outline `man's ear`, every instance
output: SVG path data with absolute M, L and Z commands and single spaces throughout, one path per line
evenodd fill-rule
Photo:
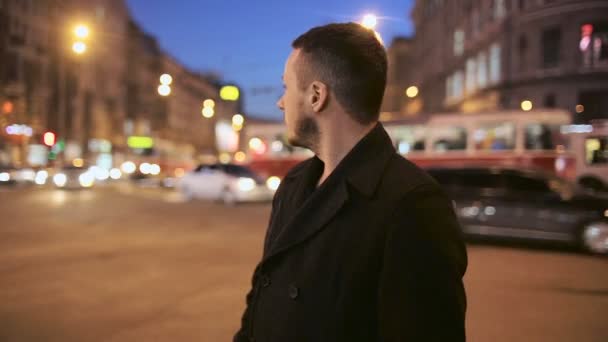
M 310 96 L 309 100 L 312 108 L 314 112 L 319 112 L 323 110 L 327 106 L 329 99 L 329 90 L 326 84 L 318 81 L 314 81 L 311 85 L 310 90 Z

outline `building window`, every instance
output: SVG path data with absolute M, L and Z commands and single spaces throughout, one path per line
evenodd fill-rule
M 472 36 L 475 37 L 477 36 L 480 31 L 480 15 L 478 10 L 473 10 L 473 11 L 471 15 L 471 26 Z
M 487 71 L 487 60 L 486 53 L 484 52 L 480 52 L 477 58 L 477 84 L 479 88 L 484 88 L 486 87 L 488 82 Z
M 501 48 L 498 43 L 494 43 L 490 48 L 490 54 L 489 69 L 490 71 L 489 76 L 489 80 L 490 84 L 494 84 L 501 81 Z
M 555 108 L 556 106 L 556 99 L 555 94 L 548 94 L 544 97 L 544 101 L 543 103 L 545 108 Z
M 454 79 L 453 75 L 451 75 L 446 78 L 446 100 L 449 101 L 454 98 L 453 83 L 453 79 Z
M 586 67 L 591 67 L 608 66 L 608 23 L 603 23 L 601 24 L 586 24 L 581 27 L 581 39 L 579 44 L 579 48 L 582 54 L 583 60 L 583 65 Z
M 542 67 L 547 68 L 557 67 L 560 61 L 561 31 L 560 27 L 547 30 L 543 31 L 542 36 Z
M 527 64 L 527 60 L 526 60 L 528 44 L 527 42 L 527 38 L 523 34 L 519 37 L 518 48 L 518 57 L 519 61 L 518 65 L 520 73 L 521 72 L 525 70 L 526 70 Z
M 456 101 L 461 99 L 463 95 L 463 75 L 462 71 L 457 71 L 446 79 L 446 97 L 448 102 L 452 101 Z
M 456 56 L 460 56 L 463 54 L 464 50 L 465 39 L 465 35 L 463 30 L 456 30 L 454 33 L 454 55 Z
M 504 18 L 506 14 L 505 0 L 494 0 L 493 5 L 493 13 L 494 19 L 498 20 L 499 19 Z
M 463 72 L 461 71 L 457 71 L 453 76 L 453 92 L 454 98 L 459 99 L 463 98 L 463 85 L 464 81 Z
M 467 60 L 466 65 L 466 85 L 465 83 L 467 93 L 471 93 L 475 91 L 477 89 L 476 76 L 476 60 L 473 58 L 471 58 Z

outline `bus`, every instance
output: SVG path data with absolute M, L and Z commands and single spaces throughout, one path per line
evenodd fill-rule
M 399 120 L 382 122 L 399 153 L 422 168 L 433 167 L 466 166 L 514 166 L 542 170 L 585 185 L 594 184 L 605 184 L 608 173 L 606 162 L 598 159 L 606 156 L 606 126 L 594 125 L 592 136 L 587 136 L 572 128 L 571 113 L 561 110 L 536 110 L 527 112 L 517 111 L 501 111 L 472 114 L 450 113 L 433 115 L 424 121 Z M 284 176 L 290 168 L 313 155 L 309 150 L 290 147 L 284 140 L 284 125 L 279 122 L 258 127 L 250 127 L 245 137 L 249 144 L 247 164 L 253 169 L 264 176 Z
M 598 191 L 608 192 L 608 120 L 597 120 L 588 125 L 575 125 L 563 126 L 561 130 L 564 135 L 568 138 L 568 149 L 580 157 L 576 159 L 575 165 L 577 182 L 586 188 Z

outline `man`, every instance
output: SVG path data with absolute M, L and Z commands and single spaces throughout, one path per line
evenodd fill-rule
M 277 104 L 284 112 L 289 142 L 311 149 L 316 156 L 298 165 L 287 174 L 275 196 L 262 259 L 255 270 L 241 329 L 236 334 L 234 341 L 281 341 L 464 341 L 466 300 L 462 280 L 467 264 L 466 252 L 451 204 L 433 179 L 396 153 L 389 137 L 378 120 L 386 79 L 387 60 L 384 49 L 372 32 L 357 24 L 329 24 L 312 29 L 295 40 L 283 74 L 285 93 Z

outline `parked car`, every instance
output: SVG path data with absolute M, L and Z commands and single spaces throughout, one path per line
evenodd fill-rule
M 36 172 L 31 168 L 19 168 L 9 165 L 0 165 L 0 185 L 22 185 L 33 184 L 35 178 Z
M 213 164 L 209 165 L 200 165 L 192 171 L 184 175 L 179 181 L 176 188 L 187 198 L 196 198 L 218 200 L 228 205 L 232 205 L 239 202 L 244 202 L 267 201 L 271 200 L 276 188 L 266 184 L 267 182 L 247 167 L 233 164 Z
M 454 201 L 456 211 L 464 230 L 464 234 L 507 238 L 526 239 L 559 242 L 580 246 L 591 253 L 608 254 L 608 198 L 589 192 L 566 180 L 536 171 L 505 168 L 440 168 L 427 170 L 444 188 Z

